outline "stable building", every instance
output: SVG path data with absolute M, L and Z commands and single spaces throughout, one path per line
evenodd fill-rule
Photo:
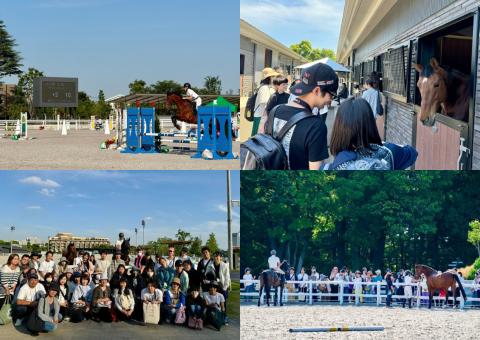
M 262 75 L 262 70 L 267 67 L 278 68 L 291 81 L 295 72 L 295 67 L 309 61 L 281 43 L 242 19 L 240 19 L 240 97 L 249 97 L 259 85 Z
M 419 156 L 414 168 L 418 170 L 423 169 L 453 170 L 458 169 L 480 169 L 480 125 L 476 120 L 480 119 L 480 76 L 478 72 L 479 0 L 437 0 L 433 1 L 399 0 L 369 1 L 346 0 L 337 51 L 337 61 L 347 66 L 352 72 L 348 78 L 351 90 L 354 84 L 362 84 L 372 71 L 377 71 L 381 80 L 380 89 L 385 99 L 385 114 L 376 121 L 382 138 L 387 141 L 400 144 L 410 144 L 418 150 Z M 442 66 L 460 71 L 470 78 L 470 99 L 468 115 L 465 119 L 455 119 L 442 113 L 436 113 L 434 126 L 425 126 L 420 119 L 421 96 L 417 86 L 419 75 L 412 63 L 428 65 L 432 57 L 436 58 Z

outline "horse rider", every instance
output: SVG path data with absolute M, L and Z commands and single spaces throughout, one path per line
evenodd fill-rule
M 122 245 L 125 239 L 124 237 L 124 233 L 122 232 L 120 233 L 119 234 L 119 239 L 116 241 L 115 246 L 115 250 L 121 251 L 122 247 Z
M 276 274 L 280 274 L 282 278 L 284 278 L 285 272 L 281 269 L 280 268 L 281 262 L 280 264 L 280 259 L 276 256 L 276 252 L 275 250 L 271 250 L 271 255 L 268 259 L 268 265 L 271 272 L 274 280 L 275 280 L 276 276 Z
M 186 96 L 183 97 L 183 99 L 185 99 L 191 102 L 193 107 L 194 111 L 196 111 L 198 107 L 202 105 L 202 100 L 200 96 L 194 91 L 191 88 L 191 84 L 187 82 L 183 86 L 185 93 L 186 91 Z

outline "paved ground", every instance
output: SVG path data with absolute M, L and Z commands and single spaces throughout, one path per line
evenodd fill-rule
M 0 169 L 27 169 L 31 170 L 46 169 L 87 169 L 110 170 L 146 170 L 179 169 L 190 170 L 239 169 L 239 160 L 216 160 L 190 159 L 192 153 L 174 154 L 165 154 L 161 153 L 151 154 L 123 154 L 118 151 L 110 150 L 101 150 L 99 145 L 108 138 L 102 131 L 78 130 L 70 130 L 68 136 L 61 136 L 59 131 L 49 130 L 45 131 L 37 130 L 29 130 L 29 136 L 36 139 L 28 140 L 14 141 L 9 138 L 1 138 L 5 132 L 0 131 Z M 233 142 L 233 152 L 239 154 L 239 142 Z M 113 132 L 109 138 L 115 137 Z
M 23 327 L 16 328 L 12 325 L 4 326 L 0 326 L 0 339 L 8 340 L 34 338 L 45 339 L 74 340 L 79 340 L 88 339 L 93 340 L 102 339 L 114 339 L 119 340 L 134 339 L 138 340 L 147 339 L 180 339 L 184 340 L 217 339 L 238 339 L 240 331 L 240 323 L 238 319 L 234 320 L 231 319 L 229 325 L 224 327 L 220 331 L 207 327 L 200 331 L 173 325 L 148 325 L 120 322 L 108 324 L 109 323 L 97 323 L 93 321 L 86 321 L 76 324 L 67 322 L 61 323 L 56 331 L 52 333 L 40 333 L 38 337 L 34 337 Z
M 412 309 L 376 307 L 334 306 L 295 306 L 273 307 L 242 305 L 240 309 L 241 313 L 241 339 L 328 339 L 472 339 L 478 339 L 478 327 L 480 323 L 480 311 L 476 310 L 465 311 L 448 309 L 442 310 Z M 380 331 L 312 333 L 289 333 L 289 328 L 342 327 L 349 326 L 385 326 L 385 331 Z

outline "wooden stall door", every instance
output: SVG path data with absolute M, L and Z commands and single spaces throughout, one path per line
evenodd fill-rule
M 418 153 L 418 157 L 415 166 L 415 170 L 457 170 L 458 164 L 458 160 L 460 153 L 460 139 L 461 135 L 460 130 L 450 127 L 443 123 L 437 120 L 436 125 L 438 129 L 435 131 L 430 127 L 425 127 L 419 119 L 418 113 L 417 116 L 416 147 Z

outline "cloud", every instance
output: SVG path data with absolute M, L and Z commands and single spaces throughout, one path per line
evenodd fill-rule
M 33 7 L 40 8 L 67 8 L 65 9 L 71 8 L 92 7 L 100 5 L 105 5 L 112 4 L 114 0 L 80 0 L 82 1 L 76 0 L 43 0 L 42 2 L 36 1 Z
M 25 184 L 34 185 L 39 186 L 45 188 L 57 188 L 61 186 L 60 184 L 50 179 L 43 179 L 37 176 L 32 176 L 21 179 L 19 182 Z
M 223 212 L 226 214 L 227 214 L 227 205 L 222 204 L 218 204 L 215 206 L 216 210 Z M 232 217 L 235 218 L 239 218 L 240 216 L 232 207 L 231 211 Z
M 54 197 L 55 195 L 55 189 L 42 188 L 39 192 L 41 194 L 48 197 Z
M 76 198 L 87 199 L 91 198 L 91 197 L 85 194 L 79 193 L 70 193 L 72 194 L 68 194 L 67 196 L 72 198 Z
M 294 31 L 298 31 L 300 35 L 306 32 L 317 32 L 320 34 L 339 34 L 343 11 L 344 1 L 334 0 L 303 0 L 283 2 L 276 0 L 241 0 L 240 9 L 240 17 L 257 27 L 261 26 L 263 30 L 267 31 L 272 29 L 281 27 L 281 29 L 287 31 L 291 29 Z
M 26 209 L 33 210 L 40 210 L 41 208 L 40 206 L 34 205 L 32 206 L 27 206 Z

